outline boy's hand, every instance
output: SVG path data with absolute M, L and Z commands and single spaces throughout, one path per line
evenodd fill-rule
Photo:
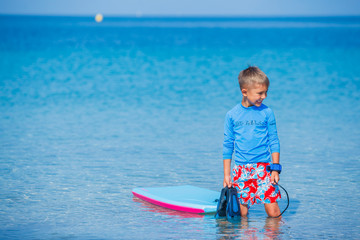
M 223 187 L 227 187 L 226 186 L 230 188 L 232 185 L 231 176 L 230 175 L 228 176 L 224 176 Z
M 272 184 L 276 184 L 278 183 L 280 179 L 279 174 L 277 171 L 272 171 L 271 174 L 271 182 Z

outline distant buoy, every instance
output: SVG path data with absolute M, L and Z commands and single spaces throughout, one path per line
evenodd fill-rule
M 99 13 L 97 14 L 96 14 L 95 19 L 96 23 L 97 21 L 98 23 L 103 21 L 103 15 Z

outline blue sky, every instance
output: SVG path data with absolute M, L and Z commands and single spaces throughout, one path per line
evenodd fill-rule
M 186 15 L 209 15 L 232 16 L 316 16 L 349 15 L 360 15 L 360 0 L 0 0 L 0 14 L 20 14 L 43 15 L 92 15 L 99 13 L 106 15 L 173 15 L 177 16 Z

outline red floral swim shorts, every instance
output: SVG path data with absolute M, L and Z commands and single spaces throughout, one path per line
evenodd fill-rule
M 271 184 L 270 179 L 270 172 L 266 171 L 266 167 L 270 163 L 249 163 L 251 164 L 237 165 L 233 168 L 233 186 L 237 188 L 239 200 L 241 204 L 246 204 L 271 203 L 275 202 L 281 198 L 281 195 L 278 186 Z

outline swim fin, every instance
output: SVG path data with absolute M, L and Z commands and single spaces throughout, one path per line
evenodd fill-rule
M 239 200 L 237 195 L 237 191 L 236 188 L 232 187 L 230 188 L 228 188 L 226 196 L 227 196 L 227 199 L 226 216 L 228 220 L 231 219 L 239 217 L 241 217 L 241 213 Z
M 218 200 L 217 211 L 215 217 L 216 218 L 222 217 L 226 217 L 227 205 L 227 196 L 229 188 L 228 187 L 224 187 L 221 191 L 220 198 Z

